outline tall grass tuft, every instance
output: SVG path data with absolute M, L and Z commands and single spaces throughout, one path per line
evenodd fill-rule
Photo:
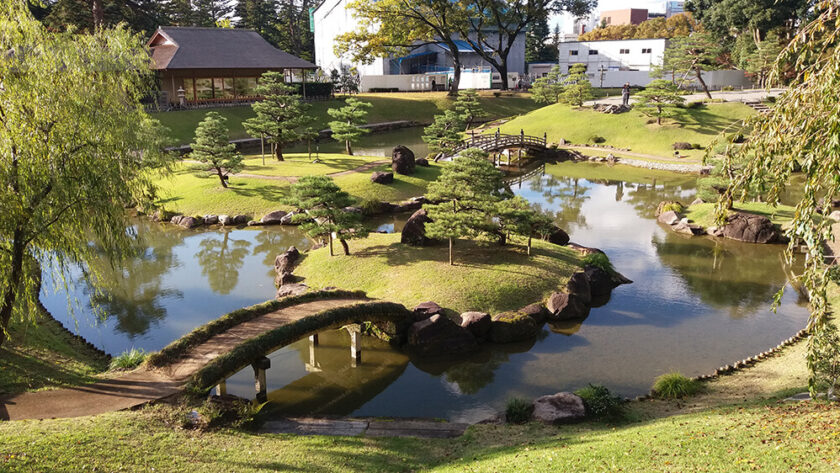
M 132 348 L 115 357 L 112 358 L 110 365 L 110 370 L 131 370 L 138 366 L 145 360 L 148 355 L 148 353 L 141 349 Z
M 599 268 L 605 271 L 610 274 L 614 274 L 615 270 L 607 255 L 603 253 L 596 252 L 585 256 L 582 260 L 584 266 L 594 266 Z
M 661 375 L 654 381 L 653 390 L 656 397 L 666 399 L 678 399 L 696 394 L 702 390 L 702 385 L 699 381 L 689 378 L 678 372 L 672 372 Z
M 507 423 L 522 424 L 527 422 L 530 420 L 533 410 L 533 404 L 529 400 L 521 398 L 514 397 L 507 400 L 505 412 L 505 419 Z
M 625 404 L 622 398 L 611 393 L 608 388 L 601 385 L 597 385 L 589 384 L 589 385 L 574 392 L 583 400 L 583 402 L 588 416 L 598 420 L 604 420 L 608 421 L 619 420 L 623 418 L 625 414 Z

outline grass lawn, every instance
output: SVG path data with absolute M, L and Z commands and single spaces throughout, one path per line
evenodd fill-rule
M 261 155 L 250 155 L 245 157 L 242 173 L 271 176 L 301 176 L 330 174 L 354 169 L 374 161 L 381 161 L 387 159 L 382 157 L 363 156 L 340 154 L 330 154 L 320 153 L 319 162 L 314 164 L 307 153 L 290 153 L 284 155 L 284 162 L 277 161 L 270 155 L 266 155 L 264 166 Z
M 427 92 L 425 93 L 383 93 L 359 94 L 357 98 L 374 104 L 367 117 L 368 123 L 373 123 L 403 120 L 412 120 L 422 122 L 431 122 L 434 115 L 450 107 L 454 100 L 446 96 L 446 92 Z M 192 141 L 195 128 L 209 110 L 216 111 L 228 119 L 227 125 L 230 129 L 232 139 L 249 137 L 242 126 L 243 121 L 253 116 L 251 106 L 217 108 L 154 113 L 153 116 L 169 129 L 174 144 L 187 144 Z M 539 105 L 530 100 L 530 94 L 523 93 L 506 95 L 495 97 L 489 92 L 480 93 L 480 102 L 490 118 L 501 118 L 524 113 L 536 109 Z M 329 100 L 312 102 L 309 114 L 314 118 L 314 126 L 318 129 L 326 129 L 331 118 L 327 114 L 327 109 L 343 106 L 343 98 Z
M 793 206 L 779 205 L 775 207 L 765 203 L 753 202 L 735 202 L 733 208 L 737 210 L 764 216 L 768 218 L 775 224 L 783 226 L 789 222 L 793 217 L 795 210 Z M 688 207 L 684 214 L 687 218 L 704 227 L 715 226 L 715 203 L 705 203 L 703 204 L 696 204 Z
M 376 171 L 391 171 L 391 164 L 384 164 L 364 172 L 356 173 L 335 177 L 334 180 L 341 188 L 360 201 L 369 200 L 375 200 L 393 202 L 399 202 L 410 198 L 424 195 L 429 183 L 437 179 L 441 172 L 443 164 L 430 162 L 430 167 L 416 166 L 414 175 L 406 175 L 394 174 L 394 182 L 390 184 L 375 184 L 370 181 L 370 175 Z
M 731 127 L 737 122 L 755 113 L 751 108 L 739 103 L 720 103 L 689 109 L 679 109 L 677 118 L 663 121 L 663 125 L 647 124 L 649 118 L 636 111 L 619 114 L 606 114 L 587 109 L 575 109 L 565 104 L 555 104 L 532 111 L 501 126 L 502 133 L 518 134 L 522 128 L 528 134 L 540 136 L 547 132 L 549 141 L 557 142 L 562 139 L 575 144 L 593 144 L 595 136 L 605 138 L 604 144 L 629 149 L 635 152 L 667 157 L 673 156 L 672 144 L 676 142 L 687 142 L 705 147 L 722 131 Z M 705 154 L 704 150 L 681 151 L 682 155 L 697 158 Z
M 9 328 L 10 337 L 0 348 L 0 396 L 4 393 L 14 393 L 95 382 L 95 375 L 106 370 L 108 366 L 107 359 L 67 333 L 60 324 L 47 314 L 39 313 L 35 322 L 12 321 Z M 2 465 L 3 452 L 0 452 L 0 465 Z
M 579 258 L 575 251 L 535 239 L 531 257 L 526 256 L 524 246 L 514 244 L 504 248 L 494 244 L 479 245 L 470 241 L 458 241 L 455 245 L 455 266 L 448 265 L 448 248 L 446 244 L 430 247 L 414 247 L 400 244 L 400 233 L 392 234 L 371 234 L 367 239 L 349 241 L 351 255 L 330 257 L 328 249 L 324 248 L 310 252 L 295 271 L 296 275 L 303 276 L 310 287 L 320 288 L 332 286 L 350 290 L 362 290 L 372 297 L 404 304 L 410 308 L 420 302 L 432 300 L 444 307 L 458 311 L 479 310 L 493 313 L 520 308 L 531 303 L 540 301 L 565 284 L 571 274 L 578 268 Z M 335 252 L 342 253 L 338 244 Z

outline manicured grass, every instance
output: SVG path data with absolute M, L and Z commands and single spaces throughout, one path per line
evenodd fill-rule
M 775 224 L 783 226 L 789 222 L 793 217 L 795 211 L 794 207 L 783 205 L 779 205 L 775 207 L 765 203 L 753 202 L 736 202 L 734 205 L 734 210 L 742 211 L 767 217 Z M 688 207 L 684 214 L 688 219 L 702 226 L 707 227 L 716 225 L 715 207 L 716 203 L 705 203 L 692 205 Z
M 751 108 L 739 103 L 708 104 L 704 107 L 678 110 L 678 116 L 672 120 L 664 120 L 662 126 L 647 123 L 649 118 L 636 111 L 619 114 L 604 114 L 588 109 L 575 109 L 565 104 L 556 104 L 538 109 L 512 120 L 501 127 L 503 133 L 517 134 L 523 129 L 528 134 L 540 136 L 547 132 L 549 141 L 557 142 L 562 139 L 575 144 L 593 143 L 592 137 L 599 136 L 605 139 L 604 144 L 630 149 L 635 152 L 667 157 L 673 156 L 672 144 L 676 142 L 696 143 L 705 147 L 722 131 L 731 127 L 739 121 L 755 113 Z M 704 150 L 681 151 L 681 155 L 697 158 L 703 155 Z
M 437 179 L 442 169 L 447 164 L 430 163 L 429 167 L 416 166 L 414 175 L 406 175 L 394 174 L 394 182 L 390 184 L 375 184 L 370 181 L 370 175 L 376 171 L 391 171 L 391 164 L 385 164 L 364 172 L 356 173 L 335 177 L 334 180 L 341 188 L 360 201 L 369 200 L 376 200 L 392 202 L 399 202 L 410 198 L 424 195 L 429 183 Z
M 262 157 L 258 155 L 250 155 L 245 158 L 242 173 L 271 176 L 301 176 L 330 174 L 354 169 L 374 161 L 381 161 L 387 159 L 382 157 L 363 156 L 340 154 L 329 154 L 321 153 L 317 163 L 313 163 L 314 157 L 310 158 L 307 153 L 284 154 L 284 162 L 277 161 L 270 155 L 266 155 L 264 166 Z
M 458 241 L 455 245 L 455 266 L 448 265 L 448 248 L 445 244 L 429 247 L 414 247 L 401 244 L 398 234 L 371 234 L 367 239 L 349 241 L 351 256 L 329 256 L 328 249 L 324 248 L 309 253 L 295 271 L 296 275 L 303 276 L 307 285 L 317 288 L 333 286 L 351 290 L 363 290 L 371 297 L 402 303 L 409 307 L 430 299 L 444 307 L 458 311 L 479 310 L 493 313 L 520 308 L 531 303 L 540 301 L 565 284 L 569 277 L 578 267 L 580 259 L 574 250 L 535 240 L 531 257 L 527 256 L 521 244 L 503 247 L 493 244 L 480 245 L 469 241 Z
M 432 121 L 434 115 L 450 107 L 453 101 L 443 92 L 418 93 L 359 94 L 358 98 L 374 104 L 367 117 L 368 123 L 373 123 L 403 120 L 411 120 L 425 123 Z M 232 139 L 247 138 L 242 122 L 254 115 L 250 106 L 238 106 L 193 110 L 154 113 L 153 116 L 169 129 L 174 144 L 187 144 L 192 141 L 196 127 L 208 111 L 216 111 L 228 119 L 227 124 L 230 129 Z M 539 107 L 530 98 L 530 94 L 513 94 L 494 97 L 490 92 L 480 93 L 480 102 L 491 118 L 498 118 L 511 116 L 527 112 Z M 326 129 L 331 118 L 327 114 L 328 109 L 343 105 L 343 97 L 329 100 L 313 102 L 309 114 L 313 117 L 315 129 Z
M 4 393 L 14 393 L 82 384 L 96 381 L 95 375 L 108 369 L 108 358 L 93 350 L 64 330 L 59 323 L 44 313 L 38 313 L 36 322 L 22 322 L 13 320 L 9 328 L 10 338 L 0 348 L 0 396 Z M 2 465 L 2 452 L 0 452 L 0 465 Z

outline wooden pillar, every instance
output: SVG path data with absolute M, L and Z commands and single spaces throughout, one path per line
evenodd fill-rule
M 318 344 L 318 338 L 317 334 L 310 337 L 309 350 L 309 364 L 313 370 L 316 366 L 315 348 Z
M 351 340 L 351 365 L 355 367 L 361 364 L 361 332 L 354 330 L 350 332 Z
M 306 74 L 307 76 L 306 70 L 302 69 L 301 68 L 302 82 L 302 93 L 304 100 L 306 97 Z
M 254 371 L 255 379 L 256 397 L 257 401 L 262 403 L 267 401 L 267 392 L 266 371 L 270 366 L 270 359 L 263 357 L 254 362 L 252 365 Z
M 309 339 L 312 345 L 317 346 L 319 343 L 319 336 L 318 334 L 314 334 L 310 336 Z

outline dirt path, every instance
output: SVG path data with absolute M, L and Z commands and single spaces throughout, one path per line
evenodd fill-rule
M 90 385 L 68 388 L 23 393 L 6 398 L 0 399 L 0 420 L 14 420 L 77 417 L 130 408 L 155 400 L 164 398 L 180 392 L 186 379 L 215 358 L 229 351 L 244 341 L 267 331 L 328 309 L 360 303 L 367 299 L 327 299 L 299 304 L 260 316 L 213 337 L 192 349 L 176 362 L 166 368 L 154 371 L 141 368 L 123 375 L 111 377 Z

